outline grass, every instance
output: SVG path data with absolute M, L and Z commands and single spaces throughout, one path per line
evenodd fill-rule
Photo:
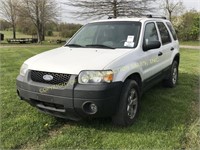
M 179 82 L 178 86 L 173 89 L 164 88 L 159 84 L 143 95 L 140 114 L 138 120 L 133 126 L 126 128 L 121 128 L 113 126 L 110 119 L 99 119 L 76 122 L 72 121 L 66 121 L 49 116 L 39 112 L 34 108 L 17 98 L 15 80 L 19 73 L 20 65 L 28 58 L 38 53 L 57 47 L 57 45 L 47 45 L 45 46 L 39 46 L 19 47 L 15 46 L 7 47 L 0 47 L 0 75 L 1 79 L 0 85 L 1 105 L 0 103 L 1 125 L 1 131 L 0 135 L 1 143 L 1 149 L 66 149 L 148 149 L 181 149 L 187 148 L 198 149 L 200 140 L 199 129 L 200 123 L 198 119 L 198 107 L 199 103 L 198 99 L 199 59 L 199 51 L 182 49 L 181 52 L 181 58 Z
M 200 46 L 200 41 L 180 41 L 180 45 L 184 45 L 193 46 Z

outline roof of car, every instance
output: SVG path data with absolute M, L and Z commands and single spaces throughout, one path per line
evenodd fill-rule
M 107 22 L 122 21 L 138 21 L 142 22 L 150 20 L 155 21 L 162 21 L 160 20 L 164 21 L 165 20 L 166 22 L 166 19 L 159 17 L 161 18 L 156 18 L 158 17 L 154 18 L 153 17 L 151 18 L 144 17 L 140 18 L 118 18 L 106 19 L 102 20 L 94 21 L 91 23 L 100 22 Z

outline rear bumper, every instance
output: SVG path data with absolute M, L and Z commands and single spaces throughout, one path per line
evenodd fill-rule
M 107 117 L 112 116 L 116 111 L 117 106 L 118 108 L 122 84 L 122 82 L 114 82 L 109 84 L 89 85 L 83 85 L 71 82 L 70 81 L 76 81 L 76 76 L 72 75 L 69 81 L 67 85 L 61 86 L 54 86 L 47 84 L 34 82 L 29 79 L 29 77 L 25 78 L 19 75 L 17 78 L 17 90 L 19 97 L 27 102 L 33 106 L 38 108 L 41 111 L 51 115 L 67 119 L 78 120 L 82 118 L 89 117 Z M 97 112 L 93 114 L 88 112 L 84 107 L 89 104 L 95 104 L 97 107 Z

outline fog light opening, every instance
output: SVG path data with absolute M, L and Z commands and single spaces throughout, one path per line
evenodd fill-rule
M 88 114 L 96 114 L 98 110 L 98 109 L 97 105 L 91 102 L 87 102 L 83 104 L 83 111 Z
M 97 111 L 97 106 L 94 104 L 90 104 L 90 106 L 91 112 L 96 113 Z

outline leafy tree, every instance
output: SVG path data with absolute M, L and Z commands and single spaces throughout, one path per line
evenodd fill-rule
M 61 36 L 65 38 L 69 38 L 73 36 L 82 26 L 83 25 L 77 24 L 73 24 L 61 23 L 59 26 L 59 30 L 61 34 Z
M 115 18 L 119 17 L 120 16 L 128 16 L 126 17 L 135 16 L 141 16 L 146 14 L 150 12 L 154 9 L 153 5 L 155 2 L 155 0 L 97 0 L 99 1 L 91 0 L 66 0 L 68 1 L 63 4 L 70 6 L 70 7 L 74 7 L 74 11 L 71 11 L 71 12 L 75 17 L 84 19 L 89 18 L 100 18 L 106 16 L 111 16 Z
M 179 39 L 184 41 L 197 40 L 200 38 L 199 35 L 200 37 L 200 28 L 199 24 L 200 20 L 200 12 L 194 11 L 196 10 L 192 10 L 187 12 L 186 13 L 179 17 L 179 22 L 176 26 L 177 32 L 178 30 L 178 35 Z

